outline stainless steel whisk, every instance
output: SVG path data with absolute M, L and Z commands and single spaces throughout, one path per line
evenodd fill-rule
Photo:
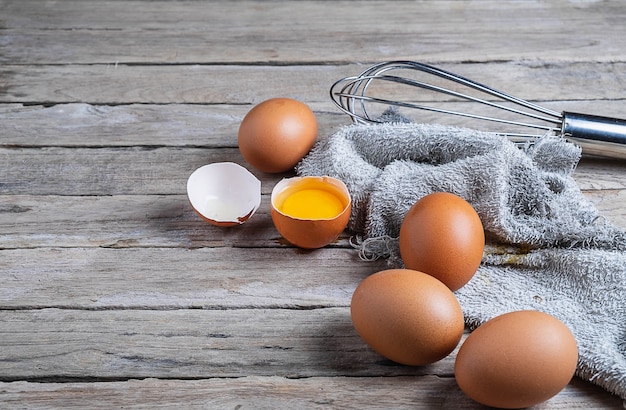
M 608 157 L 626 159 L 626 120 L 571 112 L 558 112 L 501 92 L 456 74 L 422 63 L 410 61 L 391 61 L 374 65 L 356 76 L 342 78 L 333 84 L 330 90 L 331 98 L 340 110 L 351 116 L 355 123 L 370 123 L 381 122 L 379 112 L 375 113 L 372 109 L 374 105 L 401 107 L 452 115 L 502 124 L 506 126 L 529 128 L 541 131 L 539 133 L 494 131 L 507 137 L 516 142 L 522 142 L 548 134 L 559 135 L 581 146 L 583 153 Z M 525 117 L 521 120 L 511 119 L 459 111 L 449 108 L 434 105 L 432 99 L 427 106 L 410 97 L 403 101 L 377 96 L 371 93 L 372 88 L 383 88 L 391 85 L 413 87 L 453 97 L 455 101 L 480 103 L 498 111 Z M 431 75 L 431 81 L 427 82 L 413 75 L 415 73 Z M 396 75 L 391 71 L 402 71 L 405 75 Z M 414 90 L 408 94 L 414 98 Z M 446 84 L 440 85 L 442 79 Z

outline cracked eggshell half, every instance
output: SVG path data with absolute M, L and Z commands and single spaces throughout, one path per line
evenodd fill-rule
M 346 227 L 350 217 L 352 203 L 348 188 L 341 180 L 327 176 L 306 176 L 300 177 L 285 178 L 274 186 L 271 196 L 271 217 L 276 228 L 283 237 L 292 244 L 301 248 L 308 249 L 320 248 L 336 240 Z
M 204 220 L 214 225 L 224 227 L 240 225 L 247 221 L 256 211 L 259 207 L 261 202 L 261 182 L 245 168 L 235 163 L 229 162 L 221 162 L 206 165 L 199 168 L 190 175 L 187 182 L 187 192 L 189 200 L 195 212 Z

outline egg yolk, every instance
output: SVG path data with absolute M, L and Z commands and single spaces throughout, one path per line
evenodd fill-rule
M 335 195 L 327 190 L 319 189 L 305 189 L 294 192 L 286 198 L 281 208 L 282 212 L 295 218 L 306 219 L 327 219 L 332 218 L 340 214 L 344 208 L 343 202 Z

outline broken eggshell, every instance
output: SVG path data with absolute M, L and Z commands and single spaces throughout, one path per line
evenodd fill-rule
M 292 244 L 304 249 L 313 249 L 320 248 L 334 241 L 347 226 L 351 211 L 351 198 L 347 187 L 341 180 L 326 176 L 306 176 L 300 177 L 285 178 L 274 186 L 271 196 L 271 217 L 276 228 L 283 237 Z M 309 189 L 325 191 L 333 195 L 341 204 L 341 210 L 331 217 L 311 218 L 299 218 L 284 212 L 284 204 L 288 197 L 300 191 Z
M 240 225 L 247 221 L 256 211 L 260 205 L 261 199 L 261 182 L 245 168 L 235 163 L 229 162 L 223 162 L 205 165 L 199 168 L 190 175 L 187 182 L 187 194 L 194 211 L 204 220 L 214 225 L 223 227 Z

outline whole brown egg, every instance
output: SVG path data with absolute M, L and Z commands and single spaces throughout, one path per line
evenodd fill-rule
M 350 307 L 353 324 L 358 333 L 371 348 L 381 355 L 395 362 L 407 365 L 424 365 L 438 361 L 453 351 L 460 341 L 464 328 L 464 317 L 459 303 L 454 294 L 442 282 L 431 276 L 421 272 L 405 269 L 389 269 L 370 275 L 359 284 L 353 294 Z
M 436 277 L 454 291 L 462 287 L 472 278 L 479 266 L 482 259 L 485 242 L 484 230 L 480 218 L 472 206 L 461 197 L 447 192 L 436 192 L 423 197 L 412 206 L 404 217 L 399 234 L 399 245 L 401 257 L 406 268 L 420 271 Z
M 520 408 L 532 406 L 547 400 L 557 394 L 569 383 L 576 369 L 578 357 L 577 343 L 569 328 L 555 317 L 539 311 L 515 311 L 498 316 L 481 325 L 469 335 L 459 350 L 455 363 L 455 377 L 460 388 L 471 398 L 478 402 L 489 406 L 501 408 Z
M 257 169 L 264 172 L 273 173 L 285 172 L 293 168 L 309 151 L 316 141 L 318 128 L 315 115 L 307 105 L 299 101 L 288 98 L 274 98 L 262 102 L 251 109 L 241 122 L 238 133 L 238 145 L 241 153 L 245 160 Z

